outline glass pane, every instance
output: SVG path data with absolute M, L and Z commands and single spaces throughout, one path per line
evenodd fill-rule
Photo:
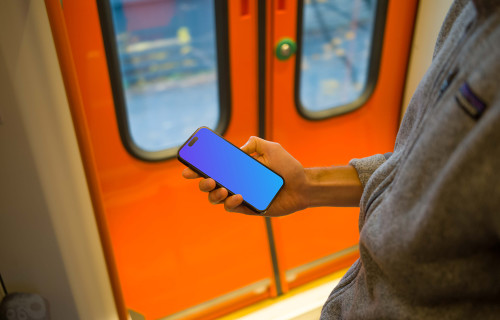
M 217 59 L 214 4 L 214 0 L 110 0 L 119 58 L 123 87 L 125 94 L 127 119 L 131 138 L 138 147 L 149 152 L 159 151 L 178 146 L 198 127 L 205 126 L 216 129 L 220 114 L 218 88 Z
M 304 3 L 303 14 L 302 47 L 300 66 L 300 102 L 307 111 L 320 111 L 333 108 L 351 103 L 361 96 L 366 86 L 369 74 L 372 39 L 377 4 L 377 0 L 306 0 Z

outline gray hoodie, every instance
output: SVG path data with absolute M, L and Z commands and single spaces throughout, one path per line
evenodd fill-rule
M 433 62 L 413 96 L 399 131 L 393 153 L 352 160 L 365 189 L 360 204 L 359 228 L 360 232 L 360 258 L 349 270 L 331 294 L 323 308 L 321 319 L 500 319 L 500 32 L 500 0 L 470 1 L 455 1 L 448 13 L 437 42 Z

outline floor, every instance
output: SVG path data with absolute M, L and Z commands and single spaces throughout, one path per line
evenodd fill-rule
M 219 319 L 222 320 L 233 320 L 237 319 L 244 320 L 315 320 L 319 319 L 322 306 L 331 292 L 347 269 L 345 269 L 295 289 L 280 297 L 266 300 Z

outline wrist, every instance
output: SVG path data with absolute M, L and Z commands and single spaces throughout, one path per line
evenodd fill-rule
M 307 207 L 335 206 L 340 207 L 351 207 L 358 206 L 363 189 L 356 171 L 351 165 L 346 166 L 335 166 L 323 168 L 306 168 L 305 171 L 306 180 L 304 193 L 305 197 L 305 203 Z

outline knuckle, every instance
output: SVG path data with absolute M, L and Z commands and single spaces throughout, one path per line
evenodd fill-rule
M 211 193 L 209 193 L 208 196 L 208 200 L 211 204 L 215 204 L 214 200 Z
M 199 183 L 199 189 L 202 191 L 204 191 L 204 182 L 202 179 Z
M 229 212 L 233 212 L 234 210 L 234 208 L 228 204 L 228 201 L 225 201 L 224 204 L 224 209 Z
M 201 190 L 205 192 L 208 192 L 213 190 L 212 184 L 210 180 L 211 179 L 204 179 L 200 181 L 199 185 Z
M 263 140 L 264 139 L 259 138 L 261 137 L 256 136 L 252 136 L 251 135 L 250 140 L 256 143 Z
M 221 203 L 217 200 L 212 198 L 209 198 L 209 202 L 214 205 L 220 204 Z

